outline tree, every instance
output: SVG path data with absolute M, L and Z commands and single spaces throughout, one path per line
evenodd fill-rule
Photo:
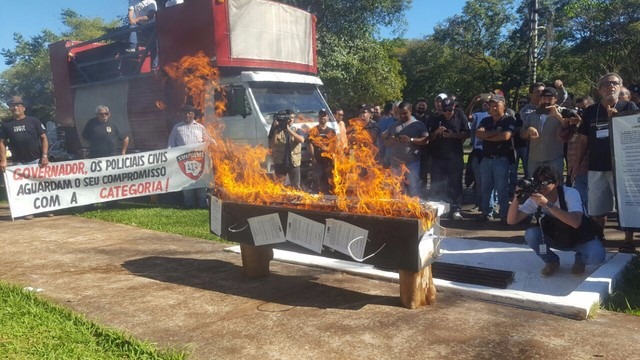
M 69 9 L 64 9 L 61 14 L 63 24 L 69 29 L 60 35 L 56 35 L 52 31 L 44 29 L 39 34 L 28 39 L 18 33 L 14 34 L 15 49 L 2 49 L 0 53 L 5 59 L 5 64 L 11 66 L 0 74 L 0 98 L 6 99 L 13 95 L 22 95 L 28 103 L 29 114 L 37 117 L 44 122 L 53 119 L 55 110 L 54 108 L 53 89 L 49 59 L 48 44 L 66 38 L 83 41 L 100 36 L 109 30 L 115 28 L 120 24 L 120 20 L 115 20 L 107 23 L 100 18 L 86 18 Z
M 640 80 L 640 31 L 640 0 L 570 0 L 560 8 L 563 17 L 567 19 L 566 25 L 563 30 L 566 35 L 567 42 L 572 48 L 571 55 L 579 57 L 587 66 L 588 70 L 586 74 L 591 81 L 596 81 L 599 76 L 611 71 L 618 72 L 627 82 Z

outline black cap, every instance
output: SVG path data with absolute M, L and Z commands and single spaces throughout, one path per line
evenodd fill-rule
M 318 116 L 323 116 L 328 114 L 327 110 L 323 108 L 321 109 L 320 109 L 318 113 L 320 115 Z
M 494 94 L 489 98 L 489 102 L 501 102 L 505 103 L 506 102 L 504 96 L 498 94 Z
M 451 110 L 455 107 L 456 103 L 450 98 L 446 98 L 441 101 L 441 106 L 442 110 Z
M 369 112 L 371 111 L 372 106 L 368 104 L 362 104 L 358 106 L 358 110 L 360 111 L 365 110 Z
M 555 88 L 551 87 L 547 87 L 543 89 L 540 95 L 542 97 L 548 96 L 557 97 L 557 92 Z
M 636 93 L 636 94 L 640 95 L 640 84 L 633 84 L 629 85 L 628 89 L 632 92 Z
M 196 110 L 194 106 L 190 105 L 185 105 L 182 107 L 182 111 L 185 112 L 194 112 L 194 114 Z
M 24 101 L 23 101 L 22 97 L 18 96 L 12 96 L 10 100 L 7 103 L 7 105 L 17 105 L 19 104 L 24 105 Z

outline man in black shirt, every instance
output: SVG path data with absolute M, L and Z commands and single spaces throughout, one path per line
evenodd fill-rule
M 512 136 L 515 130 L 515 119 L 511 116 L 506 115 L 506 108 L 504 96 L 494 94 L 489 101 L 489 117 L 484 118 L 480 123 L 476 131 L 476 137 L 483 141 L 483 157 L 480 163 L 480 167 L 482 190 L 482 201 L 481 205 L 482 217 L 478 220 L 483 221 L 492 220 L 492 209 L 490 205 L 491 192 L 495 189 L 498 193 L 499 211 L 502 223 L 506 223 L 507 214 L 509 205 L 508 178 L 509 166 L 514 160 L 514 152 L 512 144 Z
M 85 126 L 82 135 L 89 143 L 90 147 L 89 154 L 89 158 L 95 158 L 119 155 L 125 155 L 129 141 L 129 137 L 125 134 L 121 133 L 115 124 L 110 121 L 110 112 L 108 107 L 100 104 L 96 109 L 96 117 L 89 120 Z M 122 143 L 121 147 L 117 147 L 121 141 Z
M 449 217 L 455 220 L 462 220 L 463 218 L 460 212 L 462 197 L 462 178 L 464 165 L 463 150 L 463 143 L 469 136 L 470 131 L 468 121 L 464 113 L 456 111 L 456 103 L 448 99 L 444 99 L 441 104 L 442 114 L 430 119 L 427 126 L 429 134 L 432 163 L 431 172 L 432 180 L 431 195 L 439 200 L 446 200 L 450 205 Z
M 6 145 L 8 145 L 12 155 L 12 162 L 24 165 L 31 164 L 38 164 L 42 167 L 48 165 L 48 149 L 49 147 L 45 129 L 42 123 L 36 118 L 25 115 L 25 105 L 21 97 L 15 96 L 7 103 L 14 119 L 4 122 L 0 127 L 0 171 L 5 172 L 7 165 Z M 33 215 L 27 215 L 23 218 L 27 220 L 33 219 Z M 48 212 L 49 217 L 54 215 Z
M 588 184 L 588 213 L 603 229 L 606 222 L 606 217 L 609 212 L 613 211 L 615 194 L 612 167 L 610 142 L 609 125 L 611 118 L 620 112 L 639 109 L 634 103 L 618 99 L 623 83 L 621 77 L 615 73 L 610 73 L 601 77 L 598 83 L 598 91 L 603 100 L 586 108 L 582 115 L 582 121 L 577 131 L 588 137 L 589 161 Z M 632 252 L 636 249 L 631 244 L 633 238 L 633 232 L 626 231 L 625 236 L 625 245 L 619 250 Z
M 46 135 L 45 128 L 39 120 L 33 117 L 25 115 L 25 104 L 20 96 L 15 96 L 7 103 L 14 119 L 2 123 L 0 130 L 0 171 L 4 172 L 7 166 L 6 147 L 7 143 L 12 154 L 12 161 L 21 164 L 39 164 L 45 167 L 48 163 L 48 141 Z

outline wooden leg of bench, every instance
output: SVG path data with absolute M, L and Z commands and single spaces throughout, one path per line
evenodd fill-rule
M 415 309 L 426 305 L 430 305 L 435 303 L 436 292 L 432 277 L 431 269 L 430 265 L 418 272 L 414 272 L 402 270 L 399 271 L 400 279 L 400 300 L 403 307 L 411 309 Z
M 269 266 L 270 262 L 273 258 L 273 248 L 269 246 L 257 246 L 246 244 L 240 244 L 243 269 L 244 275 L 250 278 L 256 278 L 265 277 L 270 274 Z
M 425 297 L 427 305 L 431 305 L 435 304 L 436 300 L 436 288 L 433 279 L 432 270 L 431 266 L 428 266 L 424 269 L 428 275 L 426 275 L 426 297 Z

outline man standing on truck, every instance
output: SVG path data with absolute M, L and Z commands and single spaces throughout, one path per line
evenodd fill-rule
M 17 96 L 13 96 L 7 103 L 13 119 L 3 122 L 0 127 L 0 171 L 3 172 L 7 169 L 7 161 L 6 144 L 10 148 L 13 162 L 24 165 L 33 164 L 38 164 L 42 167 L 48 165 L 48 149 L 49 147 L 44 125 L 37 118 L 25 115 L 25 105 L 21 97 Z M 33 219 L 33 215 L 28 215 L 23 218 L 28 220 Z
M 183 106 L 181 115 L 182 121 L 176 124 L 173 128 L 169 136 L 168 144 L 168 148 L 172 148 L 181 146 L 206 142 L 211 140 L 206 128 L 195 120 L 196 110 L 193 106 L 189 105 Z M 196 208 L 196 205 L 202 208 L 208 208 L 207 200 L 206 187 L 190 189 L 182 190 L 184 201 L 185 208 Z
M 125 155 L 129 144 L 129 136 L 121 132 L 115 124 L 110 121 L 110 111 L 108 107 L 104 105 L 98 105 L 95 110 L 96 116 L 88 121 L 81 135 L 89 142 L 89 158 L 95 158 L 121 155 Z M 121 148 L 116 146 L 121 142 Z
M 134 29 L 139 26 L 155 22 L 155 16 L 158 9 L 155 0 L 129 0 L 128 17 L 131 29 Z M 144 31 L 143 32 L 148 42 L 147 47 L 150 51 L 152 70 L 157 70 L 158 66 L 158 55 L 156 38 L 155 33 L 155 29 Z M 132 31 L 129 35 L 129 42 L 130 44 L 126 51 L 132 53 L 137 51 L 138 41 L 138 35 L 137 31 Z

